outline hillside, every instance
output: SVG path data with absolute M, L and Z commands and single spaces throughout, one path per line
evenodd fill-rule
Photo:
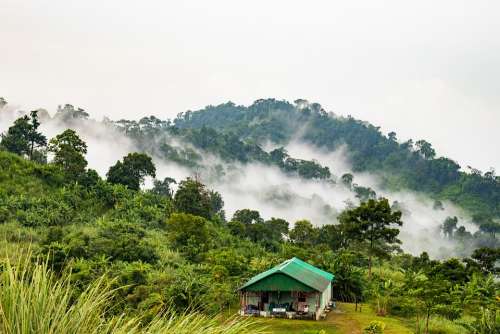
M 333 151 L 343 145 L 347 145 L 349 158 L 355 171 L 367 171 L 376 173 L 382 176 L 387 187 L 394 188 L 406 188 L 429 193 L 437 199 L 450 200 L 480 216 L 500 217 L 500 179 L 493 171 L 481 172 L 473 168 L 469 170 L 446 157 L 437 157 L 432 145 L 424 140 L 410 141 L 399 143 L 393 131 L 387 137 L 374 125 L 349 117 L 343 117 L 327 112 L 317 103 L 310 103 L 304 100 L 298 100 L 293 103 L 270 99 L 257 101 L 247 107 L 228 103 L 217 106 L 211 106 L 201 110 L 182 113 L 174 121 L 176 127 L 198 129 L 206 127 L 213 128 L 227 134 L 232 133 L 242 140 L 260 144 L 270 141 L 278 145 L 285 146 L 293 139 L 299 139 L 318 147 Z
M 458 218 L 446 216 L 453 210 L 447 203 L 435 209 L 436 201 L 413 202 L 412 196 L 402 193 L 390 193 L 393 200 L 385 199 L 383 189 L 374 189 L 352 181 L 370 181 L 358 173 L 336 175 L 336 171 L 319 161 L 297 158 L 286 152 L 285 128 L 275 132 L 284 136 L 275 140 L 276 148 L 267 148 L 249 132 L 245 134 L 206 127 L 190 127 L 150 117 L 139 121 L 94 122 L 83 111 L 67 106 L 54 117 L 43 120 L 34 112 L 16 119 L 3 135 L 0 144 L 0 233 L 2 246 L 0 283 L 3 287 L 0 297 L 1 309 L 9 310 L 0 319 L 0 329 L 10 334 L 12 328 L 28 323 L 39 332 L 48 332 L 46 324 L 76 326 L 72 319 L 89 317 L 87 329 L 75 333 L 107 328 L 106 332 L 138 332 L 160 333 L 168 326 L 182 326 L 184 334 L 193 331 L 221 333 L 259 333 L 263 324 L 234 317 L 234 310 L 239 307 L 238 287 L 252 277 L 294 256 L 335 275 L 332 298 L 349 303 L 363 303 L 368 313 L 354 314 L 346 304 L 347 320 L 356 322 L 361 330 L 375 320 L 385 322 L 394 328 L 417 327 L 423 333 L 426 319 L 432 331 L 445 327 L 449 333 L 461 333 L 462 329 L 499 328 L 497 262 L 500 258 L 496 230 L 482 228 L 473 234 L 458 224 Z M 129 151 L 100 175 L 92 168 L 97 161 L 87 161 L 93 147 L 80 137 L 81 132 L 93 143 L 105 134 L 124 144 L 126 138 L 137 151 Z M 432 217 L 437 224 L 432 233 L 417 236 L 410 233 L 421 217 Z M 418 254 L 404 253 L 418 237 L 424 238 Z M 42 296 L 51 303 L 37 303 L 41 287 L 60 291 Z M 45 123 L 60 132 L 48 139 L 41 130 Z M 454 246 L 449 249 L 433 248 L 429 240 Z M 343 324 L 332 322 L 334 332 L 344 333 Z M 291 212 L 302 218 L 293 220 L 278 214 Z M 293 109 L 288 120 L 304 112 Z M 114 142 L 107 152 L 121 151 Z M 60 317 L 56 310 L 69 312 L 68 318 Z M 312 224 L 309 215 L 315 220 L 325 219 L 323 224 Z M 101 151 L 110 142 L 99 141 Z M 304 329 L 318 328 L 308 321 Z M 181 170 L 188 175 L 171 178 Z M 12 300 L 17 294 L 31 297 Z M 99 305 L 89 304 L 91 300 L 100 300 Z M 118 328 L 135 326 L 133 331 Z M 426 250 L 439 256 L 431 258 Z

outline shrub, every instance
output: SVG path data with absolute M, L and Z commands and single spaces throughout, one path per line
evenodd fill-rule
M 384 323 L 380 321 L 371 321 L 368 326 L 364 328 L 364 333 L 369 334 L 383 334 L 384 332 L 385 327 L 385 323 Z
M 250 319 L 242 320 L 234 317 L 227 319 L 204 315 L 195 312 L 178 314 L 170 312 L 155 315 L 149 322 L 145 323 L 143 318 L 139 317 L 112 316 L 107 312 L 112 306 L 115 290 L 110 289 L 110 283 L 103 276 L 95 280 L 77 298 L 73 298 L 74 287 L 70 280 L 68 275 L 58 279 L 48 268 L 46 263 L 32 263 L 30 253 L 18 258 L 17 262 L 13 263 L 7 258 L 4 262 L 0 276 L 0 333 L 9 333 L 25 334 L 36 333 L 71 334 L 124 333 L 130 334 L 149 333 L 165 333 L 188 334 L 194 333 L 217 334 L 247 334 L 252 333 L 259 334 L 264 333 L 263 328 Z

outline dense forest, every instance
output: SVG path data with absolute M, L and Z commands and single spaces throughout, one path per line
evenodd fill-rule
M 233 317 L 238 301 L 236 289 L 251 277 L 289 258 L 297 257 L 336 275 L 334 293 L 337 300 L 371 305 L 382 322 L 387 315 L 406 318 L 416 333 L 500 333 L 498 270 L 500 255 L 497 237 L 500 213 L 500 178 L 492 171 L 464 170 L 450 159 L 436 156 L 431 144 L 423 140 L 399 143 L 394 132 L 384 136 L 378 128 L 364 122 L 327 113 L 317 104 L 298 99 L 294 104 L 273 100 L 259 100 L 247 108 L 230 103 L 181 114 L 173 121 L 164 121 L 152 116 L 136 121 L 103 121 L 131 139 L 137 148 L 108 167 L 105 175 L 99 175 L 87 161 L 88 146 L 75 125 L 88 120 L 89 116 L 84 110 L 66 104 L 52 117 L 42 110 L 19 114 L 2 135 L 0 145 L 0 230 L 3 254 L 0 282 L 0 331 L 8 333 L 50 332 L 57 333 L 117 332 L 174 333 L 258 333 L 265 330 L 258 323 Z M 280 217 L 265 217 L 254 207 L 242 206 L 230 215 L 226 214 L 224 195 L 203 183 L 197 172 L 206 168 L 206 153 L 218 157 L 209 174 L 216 178 L 234 162 L 242 164 L 257 162 L 298 178 L 342 186 L 356 199 L 332 217 L 331 224 L 318 225 L 308 220 L 288 221 Z M 435 260 L 425 252 L 415 255 L 404 252 L 399 230 L 405 225 L 404 207 L 377 194 L 372 188 L 354 183 L 352 174 L 337 175 L 319 162 L 290 156 L 285 147 L 295 138 L 332 152 L 346 145 L 353 172 L 366 171 L 379 175 L 388 189 L 409 189 L 427 194 L 434 200 L 434 210 L 440 211 L 444 201 L 451 201 L 469 213 L 479 229 L 474 233 L 459 225 L 458 217 L 448 216 L 437 228 L 443 241 L 455 240 L 469 250 L 456 257 Z M 153 158 L 159 157 L 187 168 L 194 173 L 184 179 L 157 178 L 158 166 Z M 55 119 L 65 127 L 56 135 L 48 139 L 40 127 Z M 8 107 L 2 99 L 0 113 Z M 150 188 L 144 186 L 146 180 L 152 180 Z M 263 149 L 270 141 L 272 149 Z

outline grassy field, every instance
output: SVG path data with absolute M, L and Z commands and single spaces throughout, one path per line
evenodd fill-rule
M 361 312 L 355 312 L 353 304 L 349 304 L 339 303 L 337 309 L 329 313 L 326 319 L 321 321 L 292 320 L 280 319 L 263 319 L 263 321 L 268 327 L 269 332 L 275 334 L 283 334 L 287 333 L 294 334 L 315 334 L 322 330 L 327 334 L 363 334 L 363 329 L 373 320 L 383 321 L 386 325 L 385 334 L 410 334 L 414 331 L 411 330 L 412 326 L 408 323 L 400 319 L 392 317 L 377 317 L 369 306 L 364 306 Z

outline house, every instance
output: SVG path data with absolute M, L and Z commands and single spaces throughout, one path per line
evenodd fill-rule
M 332 298 L 332 284 L 335 278 L 333 274 L 323 271 L 295 257 L 287 260 L 273 268 L 255 276 L 239 288 L 240 298 L 240 315 L 273 316 L 279 316 L 291 318 L 310 318 L 318 320 L 329 308 Z

